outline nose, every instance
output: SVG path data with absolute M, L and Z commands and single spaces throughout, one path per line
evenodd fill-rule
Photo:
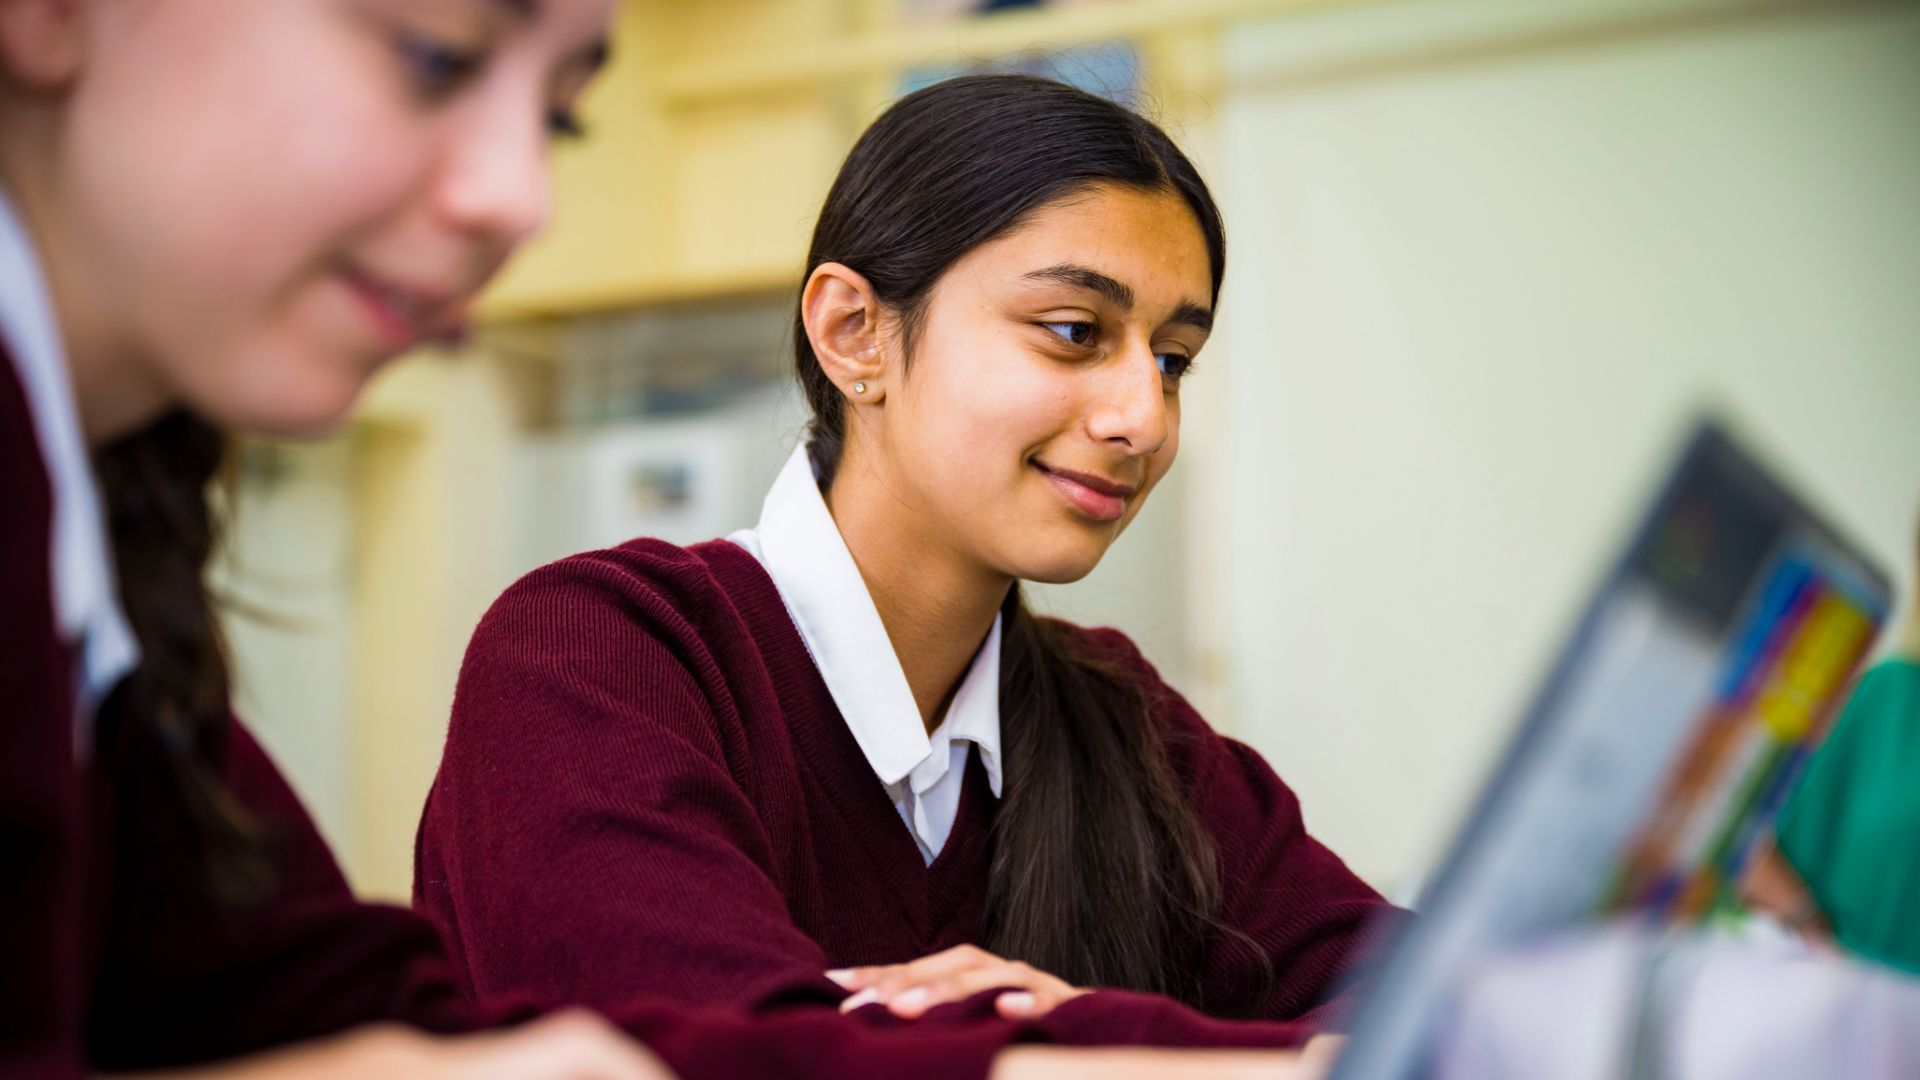
M 503 255 L 539 231 L 549 221 L 552 197 L 545 118 L 541 111 L 521 102 L 510 108 L 504 106 L 476 109 L 458 129 L 441 167 L 436 200 L 443 219 L 459 230 L 482 238 Z
M 1136 456 L 1148 456 L 1160 450 L 1169 437 L 1170 418 L 1161 374 L 1150 345 L 1141 343 L 1129 347 L 1101 372 L 1095 406 L 1088 419 L 1089 433 L 1094 439 Z

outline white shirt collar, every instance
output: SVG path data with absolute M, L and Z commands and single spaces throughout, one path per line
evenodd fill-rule
M 30 237 L 5 194 L 0 189 L 0 327 L 22 385 L 52 485 L 52 598 L 58 632 L 76 648 L 79 692 L 76 740 L 84 752 L 94 709 L 118 681 L 139 662 L 138 647 L 118 602 L 114 572 L 88 449 L 84 439 L 51 299 Z
M 757 528 L 734 533 L 729 539 L 753 553 L 768 571 L 829 690 L 873 770 L 897 800 L 908 789 L 923 795 L 947 774 L 956 755 L 949 754 L 953 743 L 967 739 L 977 746 L 996 798 L 1002 790 L 999 694 L 1001 622 L 998 616 L 959 686 L 940 725 L 929 735 L 875 605 L 821 494 L 804 445 L 794 451 L 767 494 Z

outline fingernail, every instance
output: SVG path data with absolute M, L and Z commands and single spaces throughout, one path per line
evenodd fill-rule
M 870 987 L 855 994 L 844 1001 L 840 1007 L 842 1012 L 849 1012 L 877 1000 L 878 993 L 875 988 Z
M 825 976 L 844 988 L 848 988 L 854 977 L 854 972 L 850 969 L 834 969 L 824 972 Z
M 1000 996 L 997 1000 L 1003 1010 L 1018 1013 L 1030 1012 L 1036 1006 L 1036 1000 L 1033 994 L 1026 992 L 1010 992 Z
M 889 1007 L 896 1013 L 920 1009 L 927 1001 L 929 993 L 924 987 L 916 987 L 905 991 L 898 995 L 889 1003 Z

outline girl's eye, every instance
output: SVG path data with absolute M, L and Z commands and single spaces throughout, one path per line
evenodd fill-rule
M 1162 353 L 1156 355 L 1156 362 L 1162 375 L 1176 382 L 1190 374 L 1195 366 L 1194 358 L 1178 353 Z
M 1085 345 L 1091 340 L 1095 328 L 1092 322 L 1064 321 L 1062 322 L 1049 322 L 1040 324 L 1050 332 L 1075 345 Z
M 417 87 L 427 100 L 437 100 L 448 95 L 473 78 L 486 61 L 485 53 L 477 50 L 464 50 L 418 35 L 402 35 L 397 44 L 401 57 Z

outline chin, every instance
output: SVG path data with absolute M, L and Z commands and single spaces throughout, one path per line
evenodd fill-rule
M 339 371 L 328 371 L 297 379 L 282 379 L 251 387 L 206 409 L 203 413 L 231 432 L 289 438 L 305 438 L 329 435 L 342 427 L 366 382 Z
M 1016 564 L 1012 575 L 1022 580 L 1043 584 L 1069 584 L 1081 580 L 1093 571 L 1104 554 L 1103 547 L 1097 550 L 1070 550 L 1064 549 L 1037 557 L 1030 552 Z

